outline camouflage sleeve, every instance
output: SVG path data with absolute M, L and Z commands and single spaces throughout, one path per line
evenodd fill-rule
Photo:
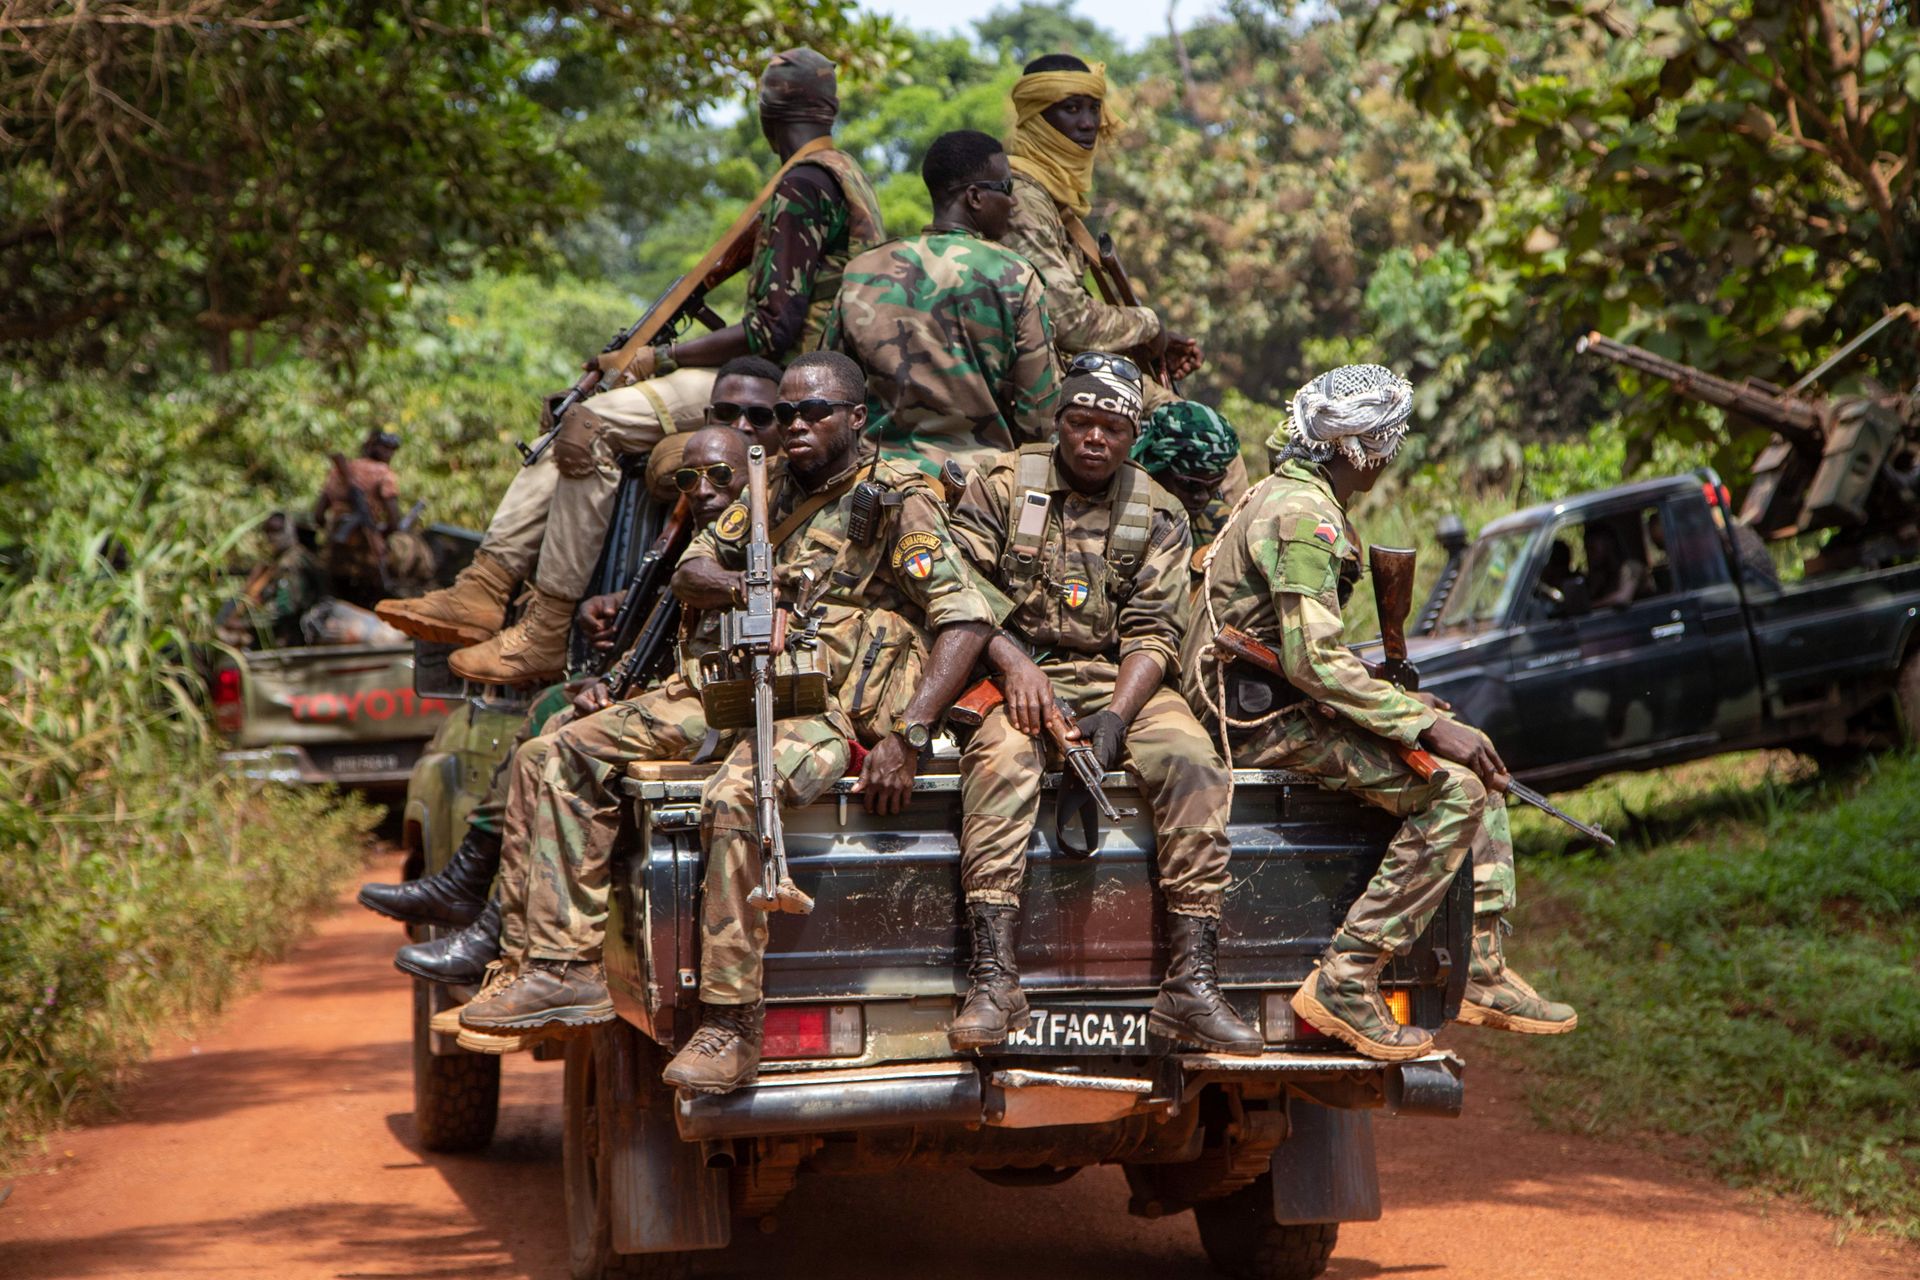
M 1161 322 L 1152 308 L 1109 305 L 1088 290 L 1086 261 L 1072 243 L 1054 200 L 1036 182 L 1016 180 L 1012 222 L 1004 243 L 1031 261 L 1044 281 L 1046 301 L 1061 349 L 1072 354 L 1087 350 L 1120 351 L 1149 341 L 1161 332 Z
M 949 521 L 956 542 L 982 577 L 992 579 L 995 575 L 1008 538 L 1008 513 L 1014 469 L 1003 460 L 1013 455 L 1002 455 L 1002 459 L 995 459 L 973 469 L 961 496 L 951 509 Z
M 1009 372 L 1011 387 L 1002 402 L 1011 407 L 1006 417 L 1017 444 L 1047 440 L 1054 430 L 1054 413 L 1060 393 L 1060 372 L 1055 350 L 1055 338 L 1044 291 L 1038 276 L 1029 271 L 1017 309 L 1014 360 Z
M 893 544 L 889 560 L 892 577 L 899 589 L 923 609 L 929 633 L 958 622 L 997 623 L 996 611 L 964 555 L 956 552 L 955 538 L 942 507 L 928 489 L 917 487 L 906 491 L 892 528 Z
M 1408 746 L 1416 745 L 1420 734 L 1438 718 L 1436 713 L 1392 684 L 1373 678 L 1344 642 L 1341 614 L 1310 595 L 1286 594 L 1276 597 L 1281 631 L 1281 660 L 1288 680 L 1317 702 L 1334 709 L 1363 728 Z
M 747 285 L 749 304 L 743 324 L 750 353 L 776 359 L 800 341 L 811 302 L 815 279 L 830 245 L 846 236 L 850 215 L 836 180 L 816 165 L 800 164 L 783 178 L 764 212 L 768 227 L 761 249 L 751 265 Z
M 704 559 L 717 560 L 723 568 L 736 569 L 744 568 L 744 554 L 738 541 L 720 538 L 718 530 L 723 524 L 729 527 L 745 526 L 746 506 L 737 501 L 726 509 L 716 521 L 702 527 L 695 532 L 677 565 L 682 566 Z M 737 518 L 733 514 L 736 510 L 741 514 Z
M 1190 619 L 1189 562 L 1192 546 L 1187 519 L 1181 514 L 1158 512 L 1155 516 L 1146 553 L 1131 596 L 1118 612 L 1119 656 L 1121 663 L 1134 652 L 1150 652 L 1160 657 L 1163 671 L 1178 671 L 1178 653 Z

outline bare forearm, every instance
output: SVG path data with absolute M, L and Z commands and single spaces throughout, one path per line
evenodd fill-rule
M 715 559 L 703 558 L 683 565 L 676 570 L 671 583 L 675 595 L 687 606 L 702 609 L 722 609 L 732 607 L 740 600 L 744 590 L 744 576 L 741 572 L 724 569 Z
M 920 686 L 905 709 L 904 716 L 909 722 L 932 723 L 958 698 L 967 677 L 993 631 L 986 623 L 955 623 L 944 627 L 937 633 Z
M 994 630 L 985 647 L 987 661 L 995 671 L 1004 674 L 1011 668 L 1030 660 L 1025 652 L 1003 630 Z
M 680 366 L 708 368 L 718 367 L 730 360 L 750 353 L 746 331 L 742 325 L 735 324 L 714 332 L 677 342 L 672 347 L 673 360 Z
M 1135 652 L 1122 661 L 1117 675 L 1114 695 L 1109 708 L 1125 723 L 1129 725 L 1164 679 L 1164 668 L 1158 655 L 1148 652 Z

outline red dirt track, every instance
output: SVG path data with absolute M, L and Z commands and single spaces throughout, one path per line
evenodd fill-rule
M 426 1156 L 412 1144 L 408 984 L 388 964 L 400 931 L 343 900 L 340 909 L 199 1040 L 168 1045 L 127 1092 L 121 1117 L 58 1136 L 0 1206 L 0 1276 L 10 1280 L 112 1277 L 433 1280 L 456 1277 L 565 1280 L 566 1252 L 559 1186 L 559 1066 L 514 1057 L 506 1065 L 499 1136 L 483 1156 Z M 1478 1054 L 1472 1030 L 1449 1033 L 1468 1061 L 1468 1114 L 1458 1122 L 1384 1118 L 1377 1124 L 1386 1218 L 1343 1228 L 1330 1280 L 1409 1275 L 1428 1280 L 1666 1280 L 1873 1280 L 1920 1276 L 1920 1250 L 1858 1237 L 1837 1245 L 1834 1224 L 1802 1209 L 1755 1200 L 1636 1150 L 1537 1131 L 1518 1104 L 1516 1083 Z M 803 1178 L 772 1236 L 739 1230 L 733 1249 L 701 1258 L 698 1275 L 747 1277 L 1100 1277 L 1147 1274 L 1166 1280 L 1201 1280 L 1209 1270 L 1190 1215 L 1152 1222 L 1127 1217 L 1120 1171 L 1098 1168 L 1051 1189 L 1001 1189 L 968 1174 L 911 1173 L 859 1179 Z M 394 875 L 398 857 L 384 854 L 369 874 Z

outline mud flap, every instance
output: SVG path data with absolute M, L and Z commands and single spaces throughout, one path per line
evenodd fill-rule
M 1282 1225 L 1377 1220 L 1381 1217 L 1381 1203 L 1370 1112 L 1328 1109 L 1295 1097 L 1288 1099 L 1289 1134 L 1274 1151 L 1271 1161 L 1275 1222 Z
M 611 1239 L 616 1253 L 653 1253 L 725 1248 L 730 1243 L 731 1225 L 727 1171 L 706 1168 L 701 1145 L 680 1140 L 674 1121 L 675 1096 L 659 1082 L 661 1051 L 626 1024 L 616 1023 L 614 1033 L 599 1036 L 607 1048 L 603 1060 L 602 1135 L 611 1145 L 610 1175 Z

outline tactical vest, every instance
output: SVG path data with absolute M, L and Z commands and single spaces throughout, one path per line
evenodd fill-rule
M 1054 444 L 1036 443 L 1020 447 L 1009 519 L 1011 526 L 1009 541 L 1000 559 L 1000 568 L 1012 588 L 1026 592 L 1038 572 L 1052 510 L 1048 480 L 1053 468 Z M 1117 473 L 1108 538 L 1103 555 L 1108 571 L 1110 597 L 1123 603 L 1131 594 L 1149 544 L 1154 509 L 1166 503 L 1156 501 L 1152 481 L 1139 465 L 1127 461 Z M 1046 504 L 1029 503 L 1028 494 L 1044 495 Z
M 854 256 L 883 242 L 887 238 L 874 189 L 856 160 L 838 149 L 825 149 L 802 161 L 825 169 L 837 183 L 849 212 L 847 245 L 841 249 L 829 249 L 814 277 L 807 316 L 799 341 L 794 348 L 773 358 L 784 361 L 797 354 L 815 349 L 833 301 L 837 295 L 847 262 Z M 771 232 L 772 202 L 756 230 L 754 258 L 765 250 Z

